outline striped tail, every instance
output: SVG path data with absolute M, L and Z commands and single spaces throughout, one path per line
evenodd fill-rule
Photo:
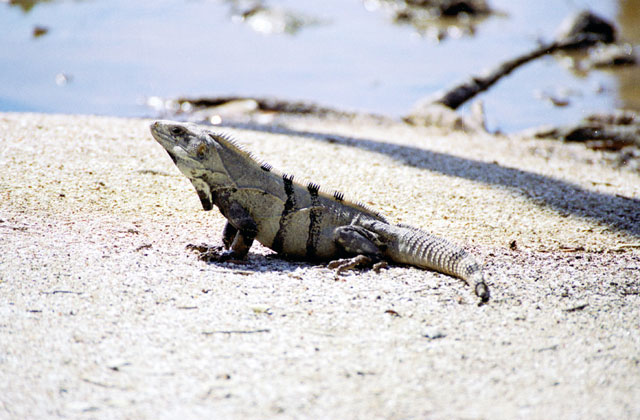
M 490 295 L 489 289 L 484 280 L 481 266 L 470 253 L 456 245 L 442 238 L 437 237 L 416 228 L 399 225 L 394 227 L 398 230 L 398 238 L 387 248 L 387 255 L 396 262 L 434 270 L 460 278 L 473 286 L 476 295 L 481 298 L 482 302 L 488 302 Z

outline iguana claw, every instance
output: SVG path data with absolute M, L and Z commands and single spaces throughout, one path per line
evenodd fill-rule
M 196 245 L 190 244 L 185 247 L 198 253 L 198 259 L 207 263 L 218 262 L 227 262 L 237 264 L 246 264 L 248 261 L 239 258 L 233 250 L 227 250 L 223 251 L 223 246 L 209 246 L 205 244 Z
M 368 256 L 362 255 L 357 255 L 357 256 L 350 258 L 335 260 L 330 262 L 327 267 L 331 269 L 336 269 L 336 274 L 341 274 L 342 272 L 361 267 L 364 268 L 371 267 L 377 274 L 382 268 L 386 268 L 389 264 L 385 261 L 376 261 Z

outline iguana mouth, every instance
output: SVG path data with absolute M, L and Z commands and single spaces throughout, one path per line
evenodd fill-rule
M 179 160 L 178 157 L 184 154 L 186 158 L 188 154 L 180 144 L 179 140 L 172 135 L 171 131 L 166 128 L 170 123 L 165 121 L 155 121 L 150 124 L 150 130 L 154 139 L 165 149 L 173 162 L 177 165 Z M 181 134 L 184 133 L 184 129 L 179 126 L 175 126 L 182 129 Z
M 170 151 L 165 149 L 173 162 L 173 163 L 177 165 L 177 159 L 175 155 L 171 152 Z

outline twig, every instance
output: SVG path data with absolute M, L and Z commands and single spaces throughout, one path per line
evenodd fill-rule
M 113 389 L 118 388 L 118 387 L 114 385 L 110 385 L 102 383 L 85 378 L 81 378 L 82 381 L 93 385 L 109 389 Z
M 558 349 L 559 345 L 555 344 L 557 345 L 554 345 L 547 347 L 536 349 L 537 352 L 550 351 L 554 351 Z
M 75 294 L 79 295 L 83 293 L 82 292 L 78 292 L 66 290 L 52 290 L 54 291 L 46 292 L 40 292 L 43 294 L 53 294 L 51 295 L 60 294 Z
M 270 329 L 258 329 L 254 330 L 224 330 L 208 331 L 204 331 L 201 333 L 205 335 L 222 334 L 247 334 L 262 333 L 266 333 L 270 332 Z
M 640 248 L 640 243 L 630 243 L 628 244 L 622 244 L 615 248 L 613 248 L 613 250 L 618 251 L 628 248 Z
M 565 309 L 563 310 L 566 312 L 573 312 L 580 311 L 584 309 L 589 305 L 587 304 L 582 304 L 571 308 Z

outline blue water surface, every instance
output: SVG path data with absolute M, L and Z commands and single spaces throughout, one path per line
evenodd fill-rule
M 273 0 L 269 4 L 313 18 L 317 22 L 293 34 L 262 34 L 231 18 L 231 1 L 184 0 L 138 1 L 113 0 L 59 1 L 37 3 L 29 12 L 5 2 L 0 4 L 0 110 L 131 116 L 153 116 L 154 111 L 144 103 L 150 97 L 247 95 L 309 100 L 337 108 L 375 112 L 395 116 L 405 115 L 416 101 L 535 46 L 538 39 L 551 39 L 564 17 L 586 7 L 614 21 L 618 12 L 616 0 L 556 1 L 494 0 L 489 3 L 503 13 L 478 23 L 476 35 L 437 41 L 420 35 L 411 26 L 393 24 L 387 10 L 369 10 L 361 0 Z M 490 127 L 510 131 L 545 124 L 559 124 L 575 121 L 590 112 L 608 110 L 620 106 L 615 75 L 600 70 L 579 78 L 550 56 L 524 66 L 480 98 L 485 102 Z M 536 97 L 537 92 L 568 95 L 571 105 L 559 109 Z M 47 27 L 48 33 L 34 38 L 34 27 Z

